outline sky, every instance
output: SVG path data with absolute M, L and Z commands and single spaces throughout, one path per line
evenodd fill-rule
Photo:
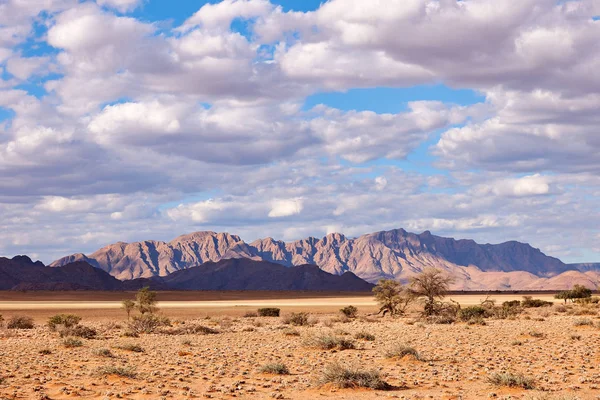
M 88 253 L 116 241 L 170 240 L 184 233 L 206 230 L 236 234 L 248 241 L 268 236 L 287 241 L 339 232 L 349 237 L 397 228 L 492 243 L 518 239 L 566 262 L 600 262 L 600 0 L 497 0 L 234 0 L 212 1 L 122 0 L 0 0 L 0 257 L 27 254 L 47 263 L 71 253 Z

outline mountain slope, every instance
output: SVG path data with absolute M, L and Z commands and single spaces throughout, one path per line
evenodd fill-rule
M 204 264 L 230 258 L 246 258 L 269 261 L 288 266 L 311 264 L 318 265 L 322 270 L 338 275 L 351 271 L 364 280 L 374 282 L 382 278 L 391 278 L 405 281 L 426 267 L 442 268 L 457 277 L 456 287 L 478 286 L 473 276 L 480 276 L 479 272 L 527 272 L 537 277 L 551 277 L 576 268 L 565 264 L 555 258 L 546 255 L 527 244 L 512 241 L 500 244 L 478 244 L 471 240 L 458 240 L 436 236 L 427 231 L 420 234 L 409 233 L 402 229 L 369 234 L 350 239 L 340 234 L 329 234 L 321 239 L 309 238 L 287 243 L 268 238 L 246 244 L 240 237 L 226 233 L 198 232 L 178 237 L 170 242 L 148 241 L 133 243 L 117 243 L 103 248 L 90 255 L 76 254 L 56 261 L 50 266 L 60 266 L 73 261 L 85 261 L 122 280 L 168 275 L 173 272 Z M 472 265 L 476 270 L 464 268 Z M 476 289 L 487 289 L 485 285 Z
M 26 256 L 18 256 L 11 259 L 0 257 L 0 290 L 118 290 L 123 286 L 121 282 L 107 273 L 84 262 L 79 261 L 67 264 L 58 268 L 51 268 L 38 261 L 34 262 Z

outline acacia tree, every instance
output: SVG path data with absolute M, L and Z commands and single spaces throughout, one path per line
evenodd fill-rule
M 407 307 L 411 303 L 412 298 L 406 289 L 402 284 L 394 280 L 388 279 L 381 279 L 376 286 L 372 289 L 375 296 L 375 299 L 380 306 L 378 314 L 381 313 L 384 315 L 389 312 L 391 316 L 404 314 Z
M 149 287 L 145 287 L 137 291 L 136 298 L 136 305 L 140 313 L 143 315 L 147 313 L 152 314 L 157 311 L 156 303 L 157 301 L 157 295 L 155 291 L 150 291 Z
M 127 318 L 129 321 L 131 312 L 133 311 L 136 305 L 136 303 L 132 300 L 127 299 L 122 301 L 122 307 L 125 311 L 127 315 Z
M 450 284 L 454 281 L 452 277 L 445 275 L 443 271 L 435 268 L 427 268 L 418 275 L 415 276 L 410 279 L 410 293 L 416 298 L 425 298 L 424 315 L 429 316 L 437 314 L 436 299 L 443 299 L 448 292 Z
M 558 299 L 563 299 L 565 303 L 569 300 L 574 301 L 574 299 L 578 299 L 589 298 L 592 296 L 592 290 L 582 285 L 575 284 L 571 290 L 563 291 L 558 293 L 554 297 Z

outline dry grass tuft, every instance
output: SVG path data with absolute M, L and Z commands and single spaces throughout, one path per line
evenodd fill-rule
M 338 363 L 333 363 L 325 368 L 319 380 L 319 384 L 332 384 L 339 388 L 368 388 L 376 390 L 387 390 L 391 388 L 391 385 L 381 379 L 379 372 L 375 370 L 366 371 L 355 369 L 347 368 Z
M 501 386 L 527 389 L 535 389 L 534 380 L 531 378 L 526 377 L 522 374 L 516 374 L 508 372 L 501 373 L 497 372 L 492 374 L 488 377 L 488 382 L 492 384 L 497 386 Z

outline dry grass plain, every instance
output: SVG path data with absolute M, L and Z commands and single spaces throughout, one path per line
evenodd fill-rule
M 142 334 L 137 337 L 123 337 L 128 328 L 119 300 L 133 294 L 111 293 L 87 294 L 0 293 L 0 312 L 6 320 L 0 331 L 0 399 L 185 399 L 189 398 L 242 399 L 365 399 L 388 398 L 413 399 L 600 399 L 600 322 L 597 305 L 583 306 L 568 305 L 526 310 L 514 319 L 486 319 L 486 325 L 471 325 L 459 322 L 450 325 L 428 324 L 418 320 L 416 311 L 407 317 L 397 318 L 370 316 L 377 309 L 370 296 L 357 295 L 290 293 L 286 294 L 260 293 L 204 293 L 201 299 L 198 294 L 159 293 L 161 312 L 172 320 L 170 332 Z M 331 384 L 319 384 L 324 369 L 335 362 L 363 370 L 376 370 L 392 388 L 388 390 L 340 389 Z M 46 318 L 60 312 L 70 312 L 83 317 L 81 324 L 98 330 L 97 339 L 81 339 L 81 346 L 68 348 L 62 338 L 45 325 Z M 533 381 L 534 390 L 493 385 L 488 378 L 497 372 L 520 373 Z M 344 339 L 354 344 L 354 349 L 321 349 L 308 342 L 321 336 Z M 31 330 L 5 329 L 7 320 L 16 314 L 33 316 L 37 325 Z M 282 309 L 282 317 L 243 317 L 247 313 L 263 306 L 276 306 Z M 310 326 L 292 326 L 285 323 L 287 314 L 300 311 L 311 314 Z M 411 347 L 419 353 L 419 359 L 409 355 L 399 358 L 386 358 L 386 352 L 400 345 Z M 171 334 L 190 326 L 204 326 L 217 330 L 216 334 Z M 289 375 L 264 374 L 260 368 L 272 363 L 286 365 Z M 338 309 L 349 304 L 358 306 L 359 317 L 351 320 L 342 319 Z M 452 295 L 464 305 L 479 303 L 485 295 Z M 521 298 L 517 295 L 494 295 L 497 302 Z M 369 333 L 375 340 L 356 339 L 358 333 Z M 131 345 L 140 346 L 141 352 L 127 350 Z M 550 299 L 552 295 L 537 295 L 536 298 Z M 131 373 L 129 378 L 111 372 Z

